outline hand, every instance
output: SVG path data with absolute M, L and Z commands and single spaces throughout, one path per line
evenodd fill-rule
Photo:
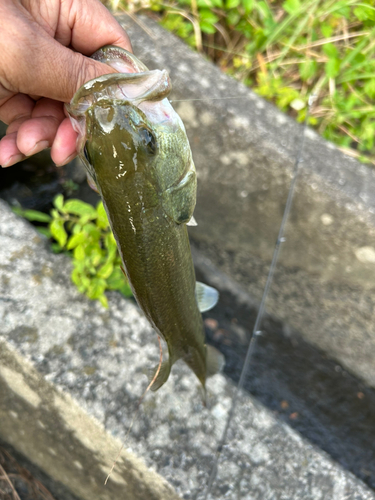
M 126 33 L 99 0 L 0 0 L 0 120 L 8 124 L 7 134 L 0 142 L 0 165 L 7 167 L 50 146 L 52 160 L 58 165 L 66 164 L 76 156 L 76 134 L 64 112 L 64 103 L 69 102 L 78 88 L 87 81 L 103 74 L 115 72 L 111 68 L 87 57 L 104 45 L 113 44 L 131 51 L 130 41 Z

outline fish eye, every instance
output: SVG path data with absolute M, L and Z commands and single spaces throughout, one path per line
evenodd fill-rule
M 144 128 L 140 128 L 138 131 L 142 141 L 146 148 L 148 153 L 152 155 L 156 153 L 156 141 L 155 137 L 148 129 Z

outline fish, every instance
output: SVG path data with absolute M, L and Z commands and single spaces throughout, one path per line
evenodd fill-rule
M 196 224 L 193 215 L 196 202 L 197 178 L 189 142 L 182 121 L 167 98 L 172 88 L 167 70 L 150 70 L 130 52 L 114 46 L 105 46 L 93 54 L 93 59 L 109 65 L 120 72 L 104 75 L 85 83 L 76 93 L 66 108 L 74 128 L 78 132 L 77 151 L 87 171 L 89 182 L 100 194 L 122 259 L 123 269 L 138 304 L 157 333 L 167 344 L 168 358 L 152 372 L 156 375 L 151 387 L 155 392 L 167 381 L 173 364 L 180 358 L 190 367 L 204 388 L 208 376 L 219 371 L 223 364 L 223 356 L 211 346 L 206 345 L 202 312 L 211 309 L 218 302 L 218 292 L 213 288 L 196 281 L 187 228 L 187 224 Z

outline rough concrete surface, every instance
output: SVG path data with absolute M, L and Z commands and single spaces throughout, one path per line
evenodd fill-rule
M 217 68 L 189 49 L 181 42 L 144 17 L 135 23 L 126 15 L 120 18 L 130 35 L 135 53 L 151 68 L 166 68 L 170 73 L 174 88 L 171 98 L 185 123 L 192 148 L 198 175 L 198 198 L 195 216 L 199 225 L 190 232 L 195 243 L 219 268 L 246 288 L 256 299 L 260 300 L 279 228 L 300 140 L 301 127 L 241 84 L 221 73 Z M 268 303 L 268 311 L 282 320 L 311 343 L 323 350 L 369 384 L 375 386 L 375 320 L 374 316 L 375 250 L 375 171 L 342 154 L 339 150 L 308 129 L 304 152 L 291 215 L 286 231 L 286 236 Z M 227 97 L 241 97 L 232 100 Z
M 139 398 L 147 385 L 146 371 L 158 361 L 157 337 L 134 303 L 114 293 L 109 296 L 110 310 L 81 296 L 70 282 L 71 263 L 67 257 L 50 253 L 45 243 L 28 223 L 12 214 L 6 204 L 0 200 L 0 438 L 8 442 L 53 478 L 83 498 L 140 498 L 145 499 L 176 498 L 175 493 L 155 472 L 164 477 L 181 497 L 187 499 L 202 499 L 212 464 L 213 454 L 224 426 L 234 390 L 233 386 L 220 374 L 210 379 L 208 386 L 208 408 L 203 407 L 199 383 L 183 363 L 175 365 L 168 383 L 159 392 L 148 394 L 136 419 L 115 474 L 106 489 L 102 483 L 129 425 Z M 287 499 L 314 500 L 375 499 L 375 495 L 360 482 L 282 423 L 247 394 L 242 393 L 220 462 L 218 477 L 211 498 L 240 499 Z M 134 456 L 141 457 L 146 467 Z M 104 431 L 104 426 L 115 438 Z

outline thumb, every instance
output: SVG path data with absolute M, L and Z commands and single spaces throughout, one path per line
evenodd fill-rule
M 24 9 L 11 2 L 3 4 L 0 0 L 0 25 L 2 33 L 0 41 L 0 99 L 8 99 L 10 95 L 19 93 L 44 97 L 59 101 L 68 102 L 80 86 L 87 81 L 103 74 L 115 72 L 103 63 L 94 61 L 87 56 L 103 45 L 115 44 L 131 50 L 130 42 L 125 32 L 100 2 L 95 1 L 87 2 L 86 9 L 90 12 L 81 12 L 81 18 L 76 11 L 74 20 L 69 24 L 68 13 L 61 14 L 61 25 L 57 26 L 58 30 L 55 39 L 52 28 L 46 27 L 39 18 L 35 19 Z M 86 17 L 90 16 L 94 18 L 89 23 Z M 72 45 L 77 52 L 68 47 Z M 83 3 L 75 2 L 82 7 Z
M 46 42 L 45 50 L 40 50 L 33 53 L 33 60 L 32 68 L 28 68 L 25 81 L 19 81 L 19 92 L 31 95 L 36 95 L 64 102 L 69 102 L 77 90 L 86 82 L 101 75 L 116 72 L 113 68 L 65 47 L 53 39 L 49 38 Z

